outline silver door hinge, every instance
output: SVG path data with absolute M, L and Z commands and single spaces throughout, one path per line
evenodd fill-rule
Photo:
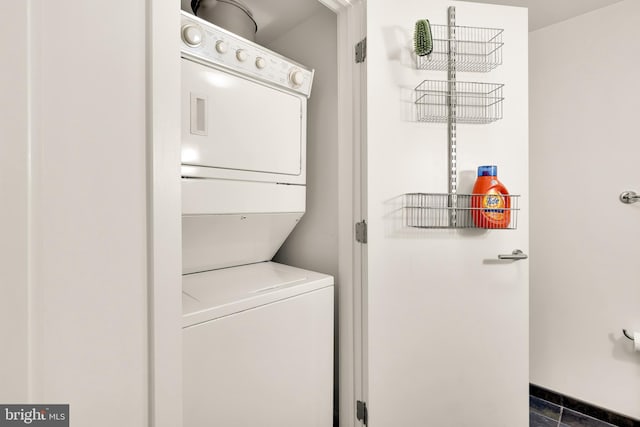
M 355 233 L 356 241 L 365 244 L 367 243 L 368 236 L 367 238 L 368 231 L 367 228 L 367 224 L 365 220 L 362 220 L 362 221 L 355 224 Z
M 362 63 L 365 61 L 367 52 L 367 41 L 366 37 L 356 44 L 355 49 L 355 62 L 358 63 Z
M 357 400 L 356 409 L 356 416 L 359 421 L 362 421 L 365 426 L 367 426 L 368 422 L 368 412 L 366 402 L 358 401 Z

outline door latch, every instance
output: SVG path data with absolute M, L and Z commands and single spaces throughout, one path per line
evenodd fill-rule
M 502 254 L 498 255 L 498 258 L 502 260 L 515 260 L 513 261 L 528 259 L 528 255 L 524 253 L 520 250 L 519 249 L 515 249 L 511 254 Z

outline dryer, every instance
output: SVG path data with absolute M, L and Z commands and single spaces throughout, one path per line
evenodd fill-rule
M 183 259 L 184 273 L 270 260 L 305 212 L 306 185 L 306 138 L 307 98 L 310 94 L 314 72 L 300 64 L 185 12 L 182 12 L 182 176 L 185 253 Z M 203 261 L 202 254 L 216 254 Z

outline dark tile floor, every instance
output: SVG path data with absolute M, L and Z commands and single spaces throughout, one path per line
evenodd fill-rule
M 530 427 L 618 427 L 616 425 L 601 421 L 589 416 L 555 404 L 534 396 L 530 396 Z
M 558 427 L 640 427 L 640 421 L 585 402 L 530 383 L 530 427 L 545 427 L 549 426 Z

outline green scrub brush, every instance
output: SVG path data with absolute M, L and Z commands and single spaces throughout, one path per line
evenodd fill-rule
M 433 43 L 431 30 L 429 21 L 426 19 L 422 19 L 415 22 L 414 43 L 414 48 L 416 55 L 421 56 L 429 55 L 433 49 Z

